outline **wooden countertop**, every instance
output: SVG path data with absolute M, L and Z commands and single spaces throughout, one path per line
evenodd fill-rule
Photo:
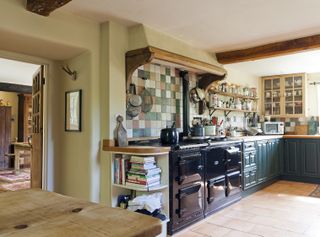
M 120 237 L 124 236 L 129 237 L 144 237 L 155 236 L 161 233 L 161 221 L 152 217 L 118 208 L 112 208 L 102 205 L 80 200 L 50 192 L 34 189 L 0 193 L 0 236 L 31 237 L 37 236 L 38 237 L 44 236 L 49 237 L 81 237 L 85 236 L 106 237 Z
M 148 155 L 167 154 L 170 150 L 171 149 L 170 147 L 162 146 L 156 147 L 158 146 L 133 146 L 133 145 L 122 147 L 118 147 L 114 146 L 112 142 L 109 141 L 111 140 L 103 140 L 103 150 L 106 151 L 116 153 L 128 153 L 133 154 Z
M 320 135 L 283 135 L 283 138 L 287 138 L 298 139 L 300 138 L 305 139 L 320 139 Z

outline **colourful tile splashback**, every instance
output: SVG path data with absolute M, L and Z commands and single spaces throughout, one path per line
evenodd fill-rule
M 272 121 L 280 121 L 285 122 L 285 132 L 294 132 L 295 130 L 295 126 L 304 125 L 308 125 L 308 121 L 312 118 L 310 117 L 306 117 L 294 118 L 290 118 L 282 117 L 280 118 L 276 118 Z M 317 116 L 315 116 L 313 117 L 315 121 L 319 121 L 319 117 Z
M 178 71 L 174 68 L 156 64 L 147 64 L 138 68 L 133 74 L 131 83 L 136 84 L 137 94 L 142 93 L 144 86 L 149 90 L 153 98 L 154 103 L 150 112 L 146 113 L 141 113 L 136 117 L 132 118 L 127 116 L 126 120 L 126 124 L 128 135 L 128 137 L 142 137 L 159 136 L 161 129 L 172 125 L 174 120 L 176 123 L 176 127 L 181 129 L 182 123 L 182 86 Z M 142 79 L 147 77 L 147 80 Z

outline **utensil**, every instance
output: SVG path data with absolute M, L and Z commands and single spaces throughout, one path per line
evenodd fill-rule
M 150 92 L 146 87 L 145 85 L 143 89 L 143 90 L 140 95 L 142 100 L 141 108 L 142 112 L 146 113 L 151 111 L 151 110 L 153 106 L 153 100 L 152 96 Z M 145 80 L 147 80 L 146 78 Z
M 131 94 L 128 101 L 129 101 L 130 104 L 135 107 L 140 106 L 141 106 L 142 102 L 142 100 L 140 96 L 136 94 L 136 88 L 135 84 L 131 83 L 130 86 L 130 92 Z
M 129 92 L 130 94 L 128 99 L 127 106 L 126 114 L 130 117 L 132 118 L 138 116 L 141 111 L 141 106 L 142 100 L 140 96 L 138 95 L 136 95 L 136 88 L 135 84 L 131 83 L 129 88 Z
M 199 102 L 199 113 L 200 115 L 204 114 L 207 107 L 206 104 L 206 100 L 204 99 L 200 101 Z
M 162 129 L 160 135 L 161 143 L 164 144 L 172 145 L 173 144 L 177 144 L 179 141 L 179 135 L 177 130 L 175 126 L 175 122 L 174 121 L 171 127 L 172 128 L 166 128 Z
M 194 88 L 190 90 L 189 95 L 190 101 L 194 103 L 197 103 L 205 99 L 205 94 L 204 90 L 203 90 L 197 86 L 195 87 Z
M 126 114 L 130 117 L 133 118 L 137 116 L 141 113 L 141 106 L 133 107 L 135 106 L 133 106 L 129 103 L 128 102 Z

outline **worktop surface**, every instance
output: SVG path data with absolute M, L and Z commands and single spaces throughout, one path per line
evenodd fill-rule
M 161 142 L 157 145 L 131 145 L 122 147 L 118 147 L 113 145 L 111 145 L 106 141 L 108 140 L 104 140 L 103 150 L 106 151 L 116 153 L 127 153 L 145 155 L 167 154 L 171 149 L 171 147 L 169 146 L 161 146 Z M 234 141 L 238 141 L 240 140 L 244 142 L 257 141 L 261 140 L 278 139 L 284 138 L 293 139 L 320 139 L 320 135 L 259 135 L 255 136 L 250 136 L 232 137 L 228 137 L 228 141 L 219 141 L 219 143 Z
M 105 236 L 120 237 L 124 236 L 128 237 L 132 236 L 139 237 L 155 236 L 161 233 L 161 223 L 159 219 L 117 208 L 112 208 L 97 204 L 61 195 L 56 193 L 44 191 L 36 189 L 30 189 L 12 192 L 6 192 L 0 193 L 0 236 L 31 237 L 38 236 L 54 237 L 91 236 L 99 237 Z

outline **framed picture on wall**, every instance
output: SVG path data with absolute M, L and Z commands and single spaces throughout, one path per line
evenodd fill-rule
M 76 90 L 72 91 L 67 91 L 65 94 L 65 131 L 73 131 L 80 132 L 81 130 L 81 112 L 82 94 L 82 90 Z

